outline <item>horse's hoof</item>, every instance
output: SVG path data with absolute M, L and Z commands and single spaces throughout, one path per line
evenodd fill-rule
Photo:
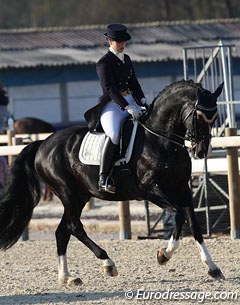
M 168 262 L 169 258 L 167 256 L 166 251 L 165 249 L 167 248 L 164 248 L 160 249 L 157 253 L 157 258 L 158 262 L 160 265 L 164 265 Z
M 118 272 L 115 265 L 111 265 L 113 266 L 103 266 L 102 269 L 104 273 L 105 274 L 109 276 L 113 277 L 118 275 Z
M 225 280 L 225 278 L 220 269 L 216 269 L 212 270 L 209 270 L 208 273 L 212 278 L 219 280 Z
M 73 287 L 82 285 L 83 283 L 81 279 L 79 278 L 67 277 L 69 278 L 64 278 L 60 280 L 61 284 L 65 286 L 69 286 Z
M 81 286 L 83 283 L 81 279 L 79 278 L 69 278 L 68 281 L 68 286 Z

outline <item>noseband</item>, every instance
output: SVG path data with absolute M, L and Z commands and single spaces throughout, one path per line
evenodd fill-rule
M 191 146 L 194 147 L 200 143 L 206 140 L 210 140 L 212 136 L 211 135 L 211 125 L 213 124 L 217 117 L 217 106 L 211 107 L 207 107 L 200 105 L 198 100 L 197 100 L 194 107 L 191 109 L 183 120 L 183 124 L 191 115 L 192 117 L 192 122 L 191 126 L 192 126 L 191 130 L 188 130 L 186 139 L 191 142 Z M 209 134 L 205 135 L 201 133 L 198 127 L 198 117 L 202 117 L 204 122 L 208 124 L 209 130 Z M 210 113 L 211 117 L 209 118 Z

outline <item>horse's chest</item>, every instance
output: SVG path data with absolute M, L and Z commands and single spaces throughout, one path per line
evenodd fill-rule
M 160 183 L 166 185 L 174 183 L 181 183 L 182 179 L 187 180 L 190 178 L 191 166 L 191 162 L 188 153 L 177 149 L 167 151 L 163 150 L 157 151 L 147 151 L 147 153 L 142 155 L 141 162 L 139 168 L 138 166 L 140 179 L 146 183 Z
M 157 160 L 156 166 L 154 166 L 160 170 L 167 171 L 173 171 L 177 169 L 182 163 L 183 162 L 182 158 L 179 158 L 179 156 L 177 154 L 171 153 L 166 152 L 166 153 L 159 155 L 159 157 Z
M 154 167 L 155 171 L 155 175 L 159 178 L 159 177 L 164 181 L 171 184 L 174 180 L 174 183 L 183 179 L 187 179 L 190 174 L 191 168 L 191 163 L 190 163 L 188 158 L 183 157 L 179 159 L 179 155 L 171 154 L 167 155 L 165 155 L 159 158 L 158 162 L 157 163 Z

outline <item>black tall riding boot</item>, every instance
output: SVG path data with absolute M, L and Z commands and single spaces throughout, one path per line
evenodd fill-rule
M 115 193 L 115 187 L 112 180 L 109 176 L 110 172 L 112 168 L 114 154 L 116 149 L 116 145 L 112 143 L 111 138 L 107 137 L 104 144 L 102 151 L 100 163 L 99 174 L 99 180 L 98 184 L 99 188 L 98 190 L 101 192 Z

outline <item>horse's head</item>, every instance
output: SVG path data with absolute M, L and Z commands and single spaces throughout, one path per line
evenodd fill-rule
M 191 110 L 185 113 L 184 123 L 187 130 L 187 134 L 188 138 L 191 142 L 193 156 L 197 158 L 203 158 L 207 156 L 210 142 L 211 138 L 211 129 L 213 124 L 217 117 L 217 97 L 221 94 L 223 87 L 223 83 L 218 86 L 218 87 L 214 93 L 202 88 L 197 88 L 197 97 L 196 102 L 193 109 L 191 105 Z

